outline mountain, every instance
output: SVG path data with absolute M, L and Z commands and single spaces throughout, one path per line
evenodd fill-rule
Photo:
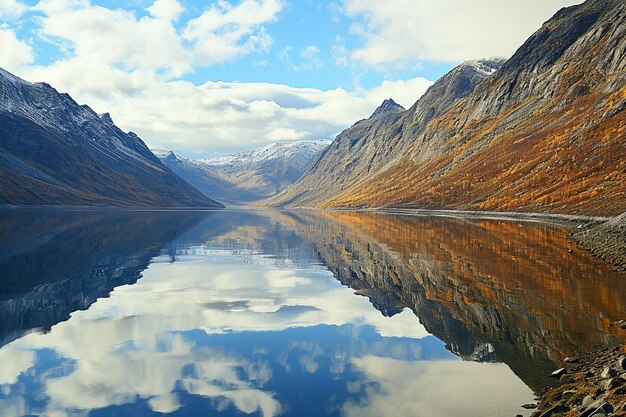
M 115 125 L 108 114 L 99 115 L 86 105 L 79 105 L 67 94 L 60 94 L 47 83 L 30 83 L 0 69 L 0 204 L 19 205 L 134 206 L 201 207 L 222 207 L 219 203 L 208 198 L 169 170 L 149 150 L 141 139 L 133 133 L 125 133 Z
M 340 206 L 388 206 L 570 213 L 607 216 L 621 213 L 626 206 L 626 145 L 626 77 L 626 4 L 621 0 L 590 0 L 582 4 L 562 9 L 525 42 L 499 69 L 489 65 L 484 71 L 484 80 L 475 86 L 458 84 L 468 95 L 458 101 L 454 95 L 441 96 L 431 111 L 415 112 L 411 110 L 425 107 L 424 98 L 436 99 L 438 95 L 428 93 L 408 112 L 387 116 L 374 123 L 365 121 L 340 134 L 313 170 L 271 203 L 279 205 L 335 207 Z M 481 71 L 483 65 L 479 62 L 474 70 Z M 458 68 L 445 77 L 453 77 Z M 453 103 L 446 110 L 446 101 Z M 439 82 L 431 88 L 442 87 Z
M 469 95 L 479 83 L 492 74 L 502 65 L 503 60 L 484 60 L 464 63 L 454 69 L 431 86 L 426 92 L 410 109 L 405 111 L 391 99 L 384 101 L 368 119 L 361 120 L 338 135 L 328 150 L 311 171 L 280 195 L 268 202 L 272 205 L 307 206 L 312 205 L 323 205 L 329 199 L 344 192 L 353 185 L 364 183 L 378 173 L 382 172 L 407 153 L 413 141 L 413 136 L 422 132 L 431 120 L 442 114 L 453 104 Z
M 300 141 L 296 142 L 275 143 L 253 150 L 209 159 L 189 160 L 168 150 L 153 150 L 154 154 L 160 159 L 162 163 L 205 194 L 224 202 L 234 204 L 259 200 L 272 196 L 280 192 L 297 180 L 313 165 L 329 145 L 329 141 Z
M 370 119 L 377 118 L 391 113 L 395 113 L 405 111 L 406 109 L 397 103 L 391 98 L 384 100 L 382 104 L 377 108 L 371 116 Z

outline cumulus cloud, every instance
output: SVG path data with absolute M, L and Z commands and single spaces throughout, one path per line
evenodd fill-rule
M 16 36 L 15 32 L 9 29 L 0 29 L 0 67 L 13 72 L 19 72 L 23 70 L 25 66 L 31 64 L 34 60 L 34 54 L 32 48 L 26 43 L 19 40 Z
M 383 100 L 390 97 L 406 107 L 410 106 L 433 83 L 423 78 L 383 82 L 375 88 L 350 91 L 342 89 L 322 90 L 310 88 L 295 88 L 280 84 L 208 82 L 198 86 L 186 81 L 167 81 L 146 70 L 136 70 L 129 74 L 117 68 L 112 68 L 99 62 L 71 59 L 43 67 L 33 67 L 23 73 L 29 81 L 45 80 L 61 91 L 67 91 L 80 103 L 87 103 L 99 113 L 110 112 L 115 122 L 124 129 L 136 132 L 151 146 L 165 146 L 183 154 L 203 156 L 207 150 L 218 152 L 236 151 L 277 141 L 332 138 L 343 129 L 360 119 L 368 117 Z
M 18 18 L 27 10 L 27 6 L 20 2 L 15 0 L 0 0 L 0 20 L 4 19 L 9 20 Z
M 149 15 L 141 16 L 130 10 L 101 7 L 82 0 L 42 0 L 35 9 L 43 15 L 36 20 L 40 23 L 39 35 L 58 45 L 66 54 L 66 60 L 95 62 L 112 67 L 121 67 L 128 72 L 136 69 L 156 71 L 166 78 L 175 78 L 191 72 L 198 66 L 207 66 L 228 61 L 251 52 L 266 50 L 272 42 L 262 25 L 274 21 L 283 6 L 278 0 L 245 0 L 235 7 L 223 0 L 195 17 L 185 22 L 180 29 L 173 25 L 185 10 L 178 0 L 156 0 L 146 9 Z
M 532 0 L 521 2 L 494 0 L 465 1 L 451 0 L 397 0 L 382 2 L 375 0 L 344 0 L 345 12 L 356 19 L 352 31 L 363 39 L 363 45 L 352 52 L 351 58 L 368 65 L 377 66 L 405 64 L 417 61 L 436 61 L 453 62 L 497 56 L 508 57 L 535 31 L 561 7 L 582 3 L 582 0 Z
M 154 17 L 158 19 L 170 20 L 171 21 L 176 21 L 181 13 L 183 13 L 185 9 L 177 0 L 155 0 L 153 4 L 147 8 L 148 12 Z
M 0 32 L 3 49 L 0 64 L 31 82 L 46 81 L 62 92 L 67 92 L 80 103 L 88 104 L 99 113 L 110 112 L 115 122 L 123 129 L 135 131 L 151 146 L 166 146 L 189 156 L 240 150 L 276 141 L 331 138 L 357 120 L 368 116 L 386 98 L 391 97 L 409 107 L 431 83 L 419 78 L 384 83 L 377 88 L 357 90 L 296 88 L 276 84 L 207 82 L 201 85 L 177 79 L 195 68 L 225 62 L 249 53 L 266 50 L 272 42 L 263 25 L 274 21 L 285 6 L 280 0 L 245 0 L 235 4 L 221 0 L 178 26 L 174 23 L 186 12 L 178 0 L 156 0 L 147 7 L 147 15 L 139 16 L 133 11 L 100 7 L 86 0 L 43 0 L 37 5 L 39 30 L 38 34 L 57 45 L 64 54 L 57 60 L 45 65 L 32 65 L 34 55 L 29 45 L 18 40 L 10 29 Z M 296 70 L 315 70 L 323 66 L 322 51 L 314 44 L 297 50 L 297 62 L 290 65 Z

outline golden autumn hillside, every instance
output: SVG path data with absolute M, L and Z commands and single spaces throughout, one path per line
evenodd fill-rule
M 626 210 L 626 35 L 626 3 L 620 0 L 589 0 L 581 5 L 562 9 L 538 31 L 507 61 L 490 60 L 464 63 L 436 83 L 409 109 L 363 120 L 341 133 L 311 171 L 280 195 L 269 201 L 269 205 L 335 207 L 382 207 L 387 206 L 541 212 L 612 216 Z

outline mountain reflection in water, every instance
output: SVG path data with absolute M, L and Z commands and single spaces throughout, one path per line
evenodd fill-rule
M 0 415 L 44 415 L 143 416 L 165 414 L 188 416 L 209 414 L 232 415 L 354 416 L 413 415 L 468 416 L 529 414 L 518 406 L 532 400 L 532 391 L 543 388 L 560 355 L 626 340 L 624 331 L 608 325 L 626 311 L 626 288 L 623 277 L 585 253 L 567 253 L 566 230 L 543 225 L 396 216 L 355 212 L 84 212 L 0 211 L 0 342 Z

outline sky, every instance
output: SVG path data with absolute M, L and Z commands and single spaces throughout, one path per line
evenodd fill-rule
M 0 0 L 0 66 L 30 82 L 47 82 L 61 92 L 68 92 L 79 104 L 87 104 L 99 113 L 108 112 L 122 130 L 136 132 L 150 147 L 167 148 L 190 158 L 210 157 L 282 141 L 330 139 L 360 119 L 367 118 L 386 97 L 409 108 L 435 80 L 463 61 L 496 57 L 510 57 L 521 44 L 560 8 L 583 2 L 579 0 L 345 0 L 320 1 L 304 0 L 228 0 L 208 1 L 186 0 Z

